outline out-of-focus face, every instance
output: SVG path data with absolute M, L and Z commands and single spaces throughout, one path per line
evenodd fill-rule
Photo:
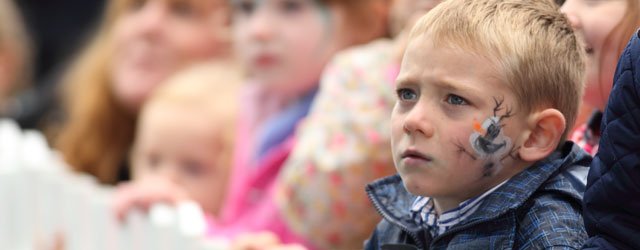
M 323 6 L 312 0 L 234 0 L 234 31 L 238 54 L 248 70 L 251 80 L 259 84 L 263 84 L 274 90 L 295 95 L 306 92 L 316 85 L 325 64 L 330 58 L 341 46 L 341 32 L 345 18 L 334 8 Z
M 137 111 L 152 90 L 166 78 L 185 65 L 223 55 L 228 52 L 228 39 L 224 34 L 228 28 L 227 20 L 228 16 L 227 9 L 223 4 L 225 0 L 129 0 L 125 12 L 118 17 L 113 30 L 114 47 L 115 51 L 110 65 L 115 95 L 122 104 L 129 109 Z
M 594 107 L 604 110 L 612 85 L 614 72 L 619 58 L 618 52 L 611 46 L 617 46 L 621 41 L 609 41 L 608 47 L 605 43 L 607 37 L 611 32 L 621 21 L 626 11 L 627 5 L 627 0 L 566 0 L 561 7 L 561 11 L 567 15 L 572 25 L 585 42 L 587 55 L 587 79 L 585 92 L 583 100 L 588 104 Z
M 421 35 L 410 40 L 401 68 L 396 87 L 398 98 L 391 117 L 391 135 L 392 153 L 397 171 L 402 176 L 403 182 L 408 191 L 416 195 L 433 197 L 439 207 L 445 211 L 468 199 L 481 194 L 518 172 L 517 150 L 522 143 L 519 139 L 527 130 L 526 119 L 527 115 L 518 110 L 519 105 L 513 93 L 505 82 L 503 73 L 496 72 L 495 67 L 483 57 L 457 49 L 435 47 L 427 35 Z
M 390 23 L 391 29 L 393 34 L 397 34 L 405 29 L 410 29 L 417 20 L 424 15 L 433 8 L 443 1 L 441 0 L 394 0 L 391 10 L 390 19 L 391 19 Z
M 221 152 L 228 152 L 222 149 L 225 144 L 221 142 L 221 130 L 211 118 L 213 115 L 195 107 L 158 103 L 154 103 L 143 110 L 134 145 L 133 158 L 133 169 L 135 179 L 150 177 L 166 178 L 184 188 L 189 196 L 202 206 L 204 210 L 212 214 L 217 214 L 223 199 L 229 174 L 229 166 L 221 166 Z

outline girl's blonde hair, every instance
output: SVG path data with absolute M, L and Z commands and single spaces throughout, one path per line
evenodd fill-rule
M 117 19 L 129 10 L 129 0 L 115 0 L 110 2 L 98 32 L 85 50 L 79 57 L 71 68 L 64 80 L 66 84 L 62 90 L 63 107 L 66 112 L 66 121 L 61 128 L 54 143 L 67 162 L 74 170 L 90 174 L 96 177 L 99 182 L 106 184 L 115 184 L 118 180 L 118 175 L 121 167 L 126 161 L 133 139 L 137 114 L 127 110 L 117 101 L 111 86 L 111 77 L 108 70 L 113 50 L 111 36 L 112 30 Z
M 32 80 L 31 42 L 24 25 L 22 17 L 11 0 L 0 0 L 0 55 L 9 55 L 16 65 L 15 74 L 12 78 L 11 86 L 6 93 L 0 93 L 0 100 L 4 98 L 12 95 L 28 86 Z

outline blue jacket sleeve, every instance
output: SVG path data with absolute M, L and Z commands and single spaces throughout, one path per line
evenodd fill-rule
M 623 53 L 618 64 L 614 80 L 614 84 L 602 121 L 602 135 L 599 146 L 599 150 L 592 163 L 588 178 L 587 188 L 584 196 L 583 207 L 585 225 L 590 238 L 583 248 L 590 249 L 640 249 L 640 193 L 640 44 L 640 34 L 636 34 L 630 41 Z

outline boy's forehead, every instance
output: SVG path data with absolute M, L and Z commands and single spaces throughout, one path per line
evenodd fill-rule
M 505 69 L 499 66 L 499 59 L 494 56 L 486 49 L 482 49 L 479 45 L 475 45 L 471 42 L 465 41 L 457 41 L 452 38 L 446 39 L 434 40 L 432 35 L 426 33 L 414 35 L 409 38 L 408 44 L 403 59 L 403 67 L 405 62 L 411 63 L 413 66 L 422 67 L 427 65 L 440 66 L 433 61 L 456 61 L 461 64 L 468 64 L 473 61 L 479 64 L 485 68 L 487 73 L 492 73 L 496 78 L 504 79 Z M 467 70 L 463 67 L 457 67 L 458 70 Z M 471 67 L 475 69 L 479 67 Z
M 435 67 L 440 66 L 437 62 L 439 60 L 437 52 L 443 52 L 441 48 L 437 48 L 430 37 L 426 35 L 410 36 L 401 65 L 400 73 L 398 78 L 417 78 L 421 76 L 423 72 L 431 70 Z M 406 79 L 409 80 L 418 80 L 416 79 Z
M 396 81 L 397 84 L 432 82 L 449 89 L 476 89 L 480 92 L 488 87 L 496 90 L 505 88 L 511 92 L 511 88 L 507 84 L 505 73 L 497 65 L 495 60 L 491 60 L 486 56 L 481 54 L 451 43 L 440 43 L 434 44 L 433 40 L 427 35 L 420 35 L 410 38 L 409 44 L 405 52 L 401 66 L 400 72 Z

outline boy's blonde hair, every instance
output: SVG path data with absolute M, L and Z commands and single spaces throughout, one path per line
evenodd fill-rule
M 234 140 L 237 115 L 239 111 L 238 98 L 239 89 L 243 79 L 240 69 L 233 63 L 205 63 L 192 66 L 176 73 L 155 90 L 142 108 L 142 117 L 146 110 L 158 104 L 165 105 L 174 105 L 185 106 L 192 110 L 203 113 L 204 118 L 215 122 L 218 126 L 214 128 L 218 131 L 222 152 L 217 152 L 221 156 L 218 162 L 224 166 L 230 166 Z
M 552 0 L 447 0 L 434 8 L 425 16 L 421 18 L 411 32 L 411 40 L 421 35 L 430 38 L 436 47 L 446 47 L 459 49 L 482 56 L 492 62 L 499 73 L 501 71 L 519 103 L 519 110 L 528 113 L 541 108 L 557 108 L 566 118 L 566 127 L 561 140 L 565 141 L 567 132 L 575 122 L 584 88 L 584 50 L 573 31 L 567 18 L 558 11 L 557 5 Z

